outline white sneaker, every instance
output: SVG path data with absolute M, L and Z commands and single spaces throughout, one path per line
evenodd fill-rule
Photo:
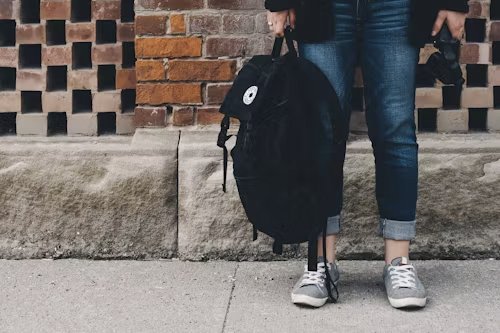
M 291 296 L 293 303 L 299 305 L 305 305 L 318 308 L 324 305 L 328 300 L 329 296 L 327 288 L 327 278 L 324 261 L 318 259 L 317 271 L 309 271 L 306 264 L 304 274 L 294 287 Z M 327 264 L 333 284 L 331 287 L 333 295 L 337 294 L 336 286 L 337 286 L 340 274 L 339 275 L 338 266 L 334 263 L 329 263 Z
M 394 259 L 390 264 L 385 266 L 384 271 L 384 281 L 388 299 L 391 305 L 395 308 L 418 307 L 425 307 L 427 299 L 427 296 L 425 288 L 418 277 L 414 267 L 405 256 Z

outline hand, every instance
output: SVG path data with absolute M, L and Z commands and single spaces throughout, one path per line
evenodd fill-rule
M 296 15 L 294 9 L 287 10 L 278 12 L 268 12 L 268 22 L 270 30 L 277 36 L 282 37 L 284 34 L 285 25 L 286 26 L 288 22 L 293 29 L 295 25 Z
M 456 12 L 452 11 L 442 10 L 438 14 L 438 15 L 434 25 L 432 35 L 433 37 L 437 35 L 441 30 L 444 23 L 446 22 L 451 33 L 454 38 L 458 40 L 462 39 L 464 33 L 464 29 L 466 17 L 465 13 Z

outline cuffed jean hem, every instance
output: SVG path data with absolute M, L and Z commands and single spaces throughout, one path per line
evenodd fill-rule
M 398 240 L 404 240 L 411 241 L 415 239 L 416 235 L 416 221 L 400 221 L 392 220 L 381 218 L 379 225 L 379 235 L 385 239 Z
M 336 235 L 340 233 L 341 225 L 341 216 L 339 215 L 336 216 L 328 217 L 327 222 L 327 236 Z M 320 236 L 324 235 L 322 234 L 324 233 L 320 233 Z

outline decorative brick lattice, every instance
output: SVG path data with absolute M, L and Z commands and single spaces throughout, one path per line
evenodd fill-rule
M 0 134 L 37 134 L 66 133 L 70 135 L 94 135 L 100 133 L 132 133 L 135 126 L 200 125 L 219 123 L 218 109 L 237 72 L 245 61 L 253 55 L 270 52 L 273 40 L 269 34 L 262 0 L 250 1 L 228 0 L 135 0 L 135 10 L 138 14 L 134 27 L 134 0 L 6 0 L 0 2 Z M 462 63 L 466 84 L 462 93 L 430 80 L 419 69 L 416 114 L 418 131 L 459 132 L 500 130 L 500 0 L 472 0 L 466 28 L 466 40 L 462 48 Z M 358 69 L 353 93 L 353 113 L 351 126 L 354 131 L 365 131 L 362 75 Z M 429 45 L 420 53 L 422 65 L 434 49 Z M 136 105 L 136 75 L 138 80 Z M 137 49 L 138 62 L 134 61 Z
M 264 0 L 249 1 L 229 0 L 189 0 L 167 1 L 137 0 L 136 4 L 137 72 L 138 84 L 136 118 L 137 126 L 194 125 L 214 124 L 219 122 L 218 108 L 234 77 L 246 59 L 257 54 L 269 53 L 274 39 L 268 34 L 266 14 L 263 7 Z M 419 66 L 416 113 L 417 128 L 422 132 L 459 132 L 500 130 L 500 0 L 470 1 L 471 10 L 467 20 L 466 33 L 467 37 L 462 49 L 462 64 L 467 82 L 462 93 L 429 79 Z M 352 130 L 366 132 L 364 109 L 362 76 L 358 69 L 353 90 L 353 101 Z M 420 64 L 424 64 L 434 50 L 430 45 L 422 49 Z
M 495 103 L 497 86 L 500 85 L 500 59 L 495 58 L 495 49 L 500 38 L 500 24 L 495 20 L 500 20 L 500 0 L 490 1 L 469 1 L 470 11 L 466 23 L 466 36 L 461 51 L 461 62 L 466 83 L 461 93 L 452 87 L 433 82 L 420 73 L 418 81 L 417 98 L 417 111 L 418 127 L 420 131 L 447 132 L 500 131 L 500 106 Z M 430 54 L 435 51 L 430 45 L 422 50 L 420 62 L 422 64 L 426 62 Z
M 1 0 L 0 5 L 0 134 L 40 135 L 61 134 L 76 135 L 125 134 L 134 132 L 135 85 L 134 20 L 134 0 Z

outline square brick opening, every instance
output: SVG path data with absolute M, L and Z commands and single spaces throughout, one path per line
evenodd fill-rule
M 13 46 L 15 46 L 16 42 L 16 21 L 12 20 L 0 20 L 0 47 Z
M 40 0 L 21 0 L 20 9 L 20 17 L 21 23 L 40 23 Z
M 72 50 L 72 67 L 74 70 L 83 69 L 92 69 L 92 43 L 80 42 L 82 43 L 73 43 Z
M 21 112 L 24 113 L 41 113 L 42 111 L 42 92 L 38 91 L 22 91 L 21 94 Z
M 136 90 L 134 89 L 125 89 L 121 91 L 121 104 L 122 112 L 125 113 L 130 113 L 134 112 L 136 104 Z
M 136 59 L 135 50 L 135 46 L 134 42 L 123 42 L 122 45 L 122 68 L 134 68 L 135 66 Z
M 0 113 L 0 135 L 15 135 L 16 133 L 16 119 L 17 113 L 13 112 L 8 112 L 10 113 Z
M 37 44 L 32 45 L 19 45 L 19 68 L 41 68 L 41 45 Z
M 364 108 L 364 89 L 359 87 L 356 87 L 352 89 L 352 103 L 351 103 L 353 112 L 354 111 L 361 112 L 363 112 Z
M 496 64 L 500 64 L 500 42 L 492 42 L 492 63 L 496 65 Z
M 71 21 L 74 22 L 90 22 L 91 20 L 91 0 L 72 0 L 71 3 Z
M 16 68 L 14 68 L 0 67 L 0 91 L 11 91 L 16 90 Z
M 488 65 L 479 64 L 475 64 L 473 65 L 466 65 L 467 79 L 467 86 L 470 87 L 486 87 L 488 84 Z
M 67 66 L 48 66 L 47 69 L 47 91 L 67 91 Z
M 67 134 L 67 116 L 65 112 L 54 112 L 48 114 L 48 120 L 47 118 L 48 126 L 48 134 L 51 135 L 56 135 Z
M 468 18 L 465 24 L 466 42 L 477 42 L 479 43 L 484 42 L 486 35 L 486 19 L 476 18 Z
M 117 35 L 117 30 L 116 21 L 97 21 L 96 24 L 96 44 L 103 44 L 116 43 L 117 39 L 116 37 Z
M 108 134 L 116 134 L 116 113 L 112 112 L 105 112 L 103 113 L 99 113 L 98 116 L 98 133 L 99 135 Z
M 496 0 L 492 0 L 490 6 L 490 14 L 491 20 L 500 20 L 500 2 Z
M 500 86 L 495 86 L 494 88 L 493 86 L 494 100 L 494 108 L 496 109 L 500 109 Z
M 63 20 L 50 20 L 46 22 L 46 37 L 47 45 L 66 45 L 66 40 L 65 21 Z
M 443 109 L 455 110 L 460 109 L 461 103 L 461 90 L 456 88 L 455 86 L 443 86 L 442 88 L 443 100 Z
M 115 65 L 99 65 L 98 68 L 98 91 L 115 90 L 116 88 L 116 70 Z
M 418 130 L 421 132 L 436 132 L 437 128 L 437 109 L 418 109 Z
M 486 108 L 473 108 L 469 109 L 469 130 L 472 131 L 478 131 L 482 132 L 487 131 L 487 117 L 488 109 Z
M 134 0 L 121 0 L 121 22 L 133 22 L 135 17 L 134 4 Z
M 85 113 L 92 112 L 92 94 L 90 90 L 75 90 L 73 91 L 72 100 L 72 112 L 75 113 Z
M 429 72 L 424 64 L 420 64 L 417 66 L 416 79 L 416 83 L 417 87 L 434 87 L 435 83 L 435 79 Z

